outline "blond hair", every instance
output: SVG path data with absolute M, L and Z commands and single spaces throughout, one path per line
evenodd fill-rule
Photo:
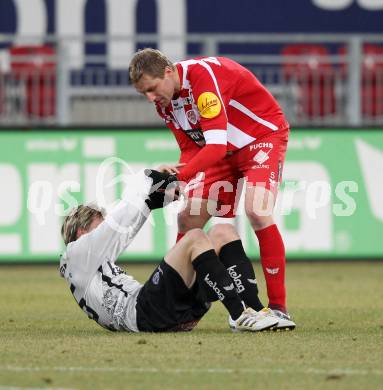
M 90 204 L 88 205 L 80 205 L 71 210 L 70 212 L 64 219 L 61 230 L 61 234 L 64 241 L 65 245 L 67 245 L 71 242 L 77 240 L 77 233 L 79 228 L 86 230 L 96 217 L 103 218 L 105 214 L 105 210 L 101 208 L 94 204 Z
M 174 65 L 161 51 L 151 48 L 146 48 L 136 52 L 131 61 L 129 67 L 129 75 L 130 79 L 133 84 L 137 83 L 144 74 L 146 74 L 154 78 L 164 78 L 165 68 L 170 67 L 174 70 Z

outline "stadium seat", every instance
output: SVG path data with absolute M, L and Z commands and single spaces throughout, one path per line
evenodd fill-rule
M 281 53 L 283 57 L 293 56 L 298 58 L 292 61 L 287 58 L 283 59 L 283 69 L 282 69 L 284 80 L 295 88 L 296 92 L 295 101 L 297 108 L 295 113 L 299 116 L 305 116 L 309 118 L 322 117 L 336 113 L 335 76 L 334 68 L 330 62 L 328 50 L 325 46 L 314 44 L 292 44 L 284 46 Z
M 1 116 L 5 110 L 5 100 L 4 83 L 4 75 L 0 73 L 0 118 Z
M 362 115 L 365 117 L 374 117 L 383 115 L 383 46 L 381 46 L 370 44 L 365 44 L 363 47 L 363 54 L 361 88 L 361 97 Z M 347 48 L 343 46 L 339 50 L 339 54 L 343 55 L 347 55 Z M 345 76 L 347 73 L 347 65 L 346 62 L 343 66 Z M 379 55 L 382 58 L 378 58 Z
M 11 71 L 14 77 L 20 82 L 25 83 L 26 91 L 26 111 L 30 116 L 47 117 L 55 115 L 56 87 L 56 67 L 54 57 L 56 52 L 52 47 L 45 45 L 37 46 L 28 45 L 24 46 L 17 46 L 10 48 Z

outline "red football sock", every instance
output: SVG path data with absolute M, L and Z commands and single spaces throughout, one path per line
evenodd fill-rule
M 255 232 L 259 242 L 262 267 L 265 277 L 269 302 L 269 308 L 276 309 L 286 312 L 286 302 L 285 279 L 285 249 L 283 241 L 277 226 L 274 224 L 270 226 Z
M 179 231 L 177 235 L 176 242 L 178 242 L 185 234 L 186 233 L 181 233 Z

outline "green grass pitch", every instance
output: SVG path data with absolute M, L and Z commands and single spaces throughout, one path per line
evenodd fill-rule
M 188 333 L 149 334 L 112 333 L 104 330 L 86 316 L 75 303 L 64 280 L 58 276 L 57 266 L 0 266 L 0 390 L 11 389 L 198 389 L 383 389 L 383 263 L 339 263 L 293 263 L 288 265 L 287 276 L 289 307 L 299 328 L 292 332 L 268 332 L 253 334 L 234 334 L 228 328 L 226 311 L 217 302 L 194 331 Z M 144 282 L 154 265 L 124 265 L 128 272 Z M 259 264 L 255 264 L 262 296 L 265 302 L 263 276 Z

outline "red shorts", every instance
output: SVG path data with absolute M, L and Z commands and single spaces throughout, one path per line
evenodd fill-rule
M 232 218 L 235 213 L 235 209 L 242 192 L 243 179 L 255 186 L 261 186 L 271 191 L 276 194 L 281 180 L 283 165 L 287 148 L 289 129 L 285 129 L 259 138 L 255 141 L 239 150 L 227 155 L 219 164 L 206 170 L 203 181 L 203 185 L 189 192 L 189 196 L 197 198 L 210 199 L 218 201 L 218 211 L 217 215 L 228 218 Z M 193 156 L 188 156 L 188 159 L 183 158 L 181 162 L 187 162 Z

